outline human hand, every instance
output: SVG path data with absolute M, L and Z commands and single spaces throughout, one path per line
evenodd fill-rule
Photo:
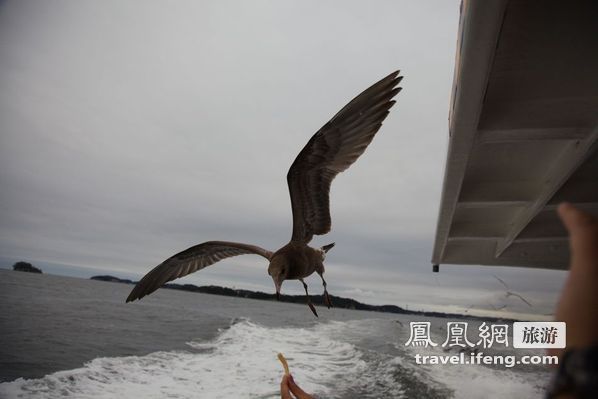
M 298 386 L 295 383 L 292 376 L 290 374 L 288 375 L 285 374 L 282 379 L 280 387 L 281 387 L 281 399 L 314 399 L 313 397 L 305 392 Z
M 587 347 L 598 343 L 598 219 L 587 213 L 582 211 L 567 203 L 563 203 L 558 208 L 558 213 L 569 234 L 571 255 L 570 260 L 570 271 L 558 303 L 555 314 L 555 321 L 563 321 L 567 323 L 567 349 Z M 548 352 L 561 357 L 566 349 L 553 349 Z

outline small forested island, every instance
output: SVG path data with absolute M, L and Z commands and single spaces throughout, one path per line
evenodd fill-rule
M 481 317 L 469 315 L 447 313 L 428 311 L 417 311 L 409 310 L 393 305 L 371 305 L 362 303 L 350 298 L 347 298 L 330 295 L 334 307 L 357 310 L 375 311 L 398 314 L 408 314 L 432 317 L 440 317 L 462 319 L 472 319 L 502 321 L 508 321 L 508 319 L 489 317 Z M 216 286 L 198 286 L 191 284 L 185 284 L 167 283 L 162 288 L 172 289 L 209 294 L 263 300 L 276 300 L 275 294 L 270 294 L 262 292 Z M 122 279 L 109 275 L 91 276 L 92 280 L 123 283 L 133 285 L 138 282 L 127 279 Z M 280 302 L 300 303 L 305 304 L 305 295 L 288 295 L 280 294 Z M 324 295 L 310 295 L 311 302 L 317 306 L 325 306 Z
M 13 265 L 13 270 L 16 271 L 26 272 L 42 274 L 42 270 L 34 266 L 30 263 L 22 261 L 19 261 Z
M 175 289 L 179 290 L 209 294 L 237 297 L 266 300 L 276 300 L 275 294 L 271 294 L 241 289 L 234 289 L 212 285 L 208 286 L 198 286 L 191 284 L 180 284 L 170 283 L 164 285 L 163 288 Z M 387 305 L 379 306 L 364 304 L 349 298 L 346 298 L 330 295 L 334 307 L 361 310 L 370 310 L 394 313 L 411 313 L 400 307 L 393 305 Z M 90 279 L 97 280 L 130 284 L 136 284 L 137 282 L 108 275 L 94 276 Z M 280 301 L 284 302 L 299 303 L 305 303 L 305 295 L 288 295 L 280 294 Z M 310 295 L 311 301 L 316 305 L 325 306 L 323 295 Z

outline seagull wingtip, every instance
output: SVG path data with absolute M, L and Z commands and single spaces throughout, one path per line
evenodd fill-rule
M 141 297 L 138 296 L 133 293 L 131 293 L 126 299 L 125 303 L 127 303 L 135 301 L 136 299 L 140 299 Z
M 400 79 L 402 79 L 402 76 L 400 76 L 401 71 L 402 70 L 398 69 L 394 71 L 387 77 L 391 78 L 389 77 Z

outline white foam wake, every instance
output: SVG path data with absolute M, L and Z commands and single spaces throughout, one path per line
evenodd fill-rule
M 12 382 L 0 384 L 0 397 L 7 398 L 25 397 L 30 398 L 194 398 L 279 398 L 279 384 L 283 369 L 275 356 L 280 351 L 286 356 L 295 379 L 308 392 L 316 393 L 322 397 L 339 397 L 351 387 L 370 383 L 366 379 L 385 377 L 372 374 L 360 351 L 352 344 L 331 338 L 338 331 L 347 328 L 346 323 L 335 322 L 307 328 L 269 328 L 246 321 L 242 321 L 221 332 L 214 340 L 206 343 L 188 343 L 195 351 L 158 352 L 143 356 L 135 356 L 94 359 L 81 368 L 53 373 L 42 378 L 30 380 L 18 379 Z
M 283 370 L 275 355 L 280 351 L 286 356 L 295 379 L 305 390 L 323 398 L 395 398 L 410 397 L 449 398 L 541 397 L 547 377 L 545 373 L 524 372 L 514 369 L 493 369 L 483 366 L 430 366 L 414 365 L 413 354 L 443 354 L 440 349 L 405 348 L 402 329 L 393 329 L 396 324 L 388 320 L 355 320 L 344 322 L 335 321 L 317 324 L 308 328 L 269 328 L 241 319 L 209 342 L 190 342 L 188 351 L 157 352 L 144 356 L 132 356 L 94 359 L 78 369 L 57 372 L 38 379 L 22 379 L 0 384 L 0 398 L 82 398 L 273 398 L 279 398 L 279 383 Z
M 550 378 L 551 373 L 549 369 L 532 372 L 523 372 L 520 368 L 492 367 L 481 365 L 414 365 L 414 355 L 452 355 L 459 352 L 445 352 L 439 347 L 434 348 L 406 347 L 402 344 L 407 356 L 395 359 L 394 363 L 403 367 L 415 369 L 422 375 L 430 376 L 434 381 L 443 385 L 452 391 L 454 398 L 462 399 L 515 398 L 544 398 L 545 390 Z M 526 353 L 519 352 L 518 351 L 518 356 Z

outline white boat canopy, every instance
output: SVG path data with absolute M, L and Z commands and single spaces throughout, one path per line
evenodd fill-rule
M 591 0 L 558 1 L 510 0 L 474 0 L 462 2 L 454 81 L 449 121 L 449 146 L 432 263 L 437 264 L 495 265 L 566 269 L 569 255 L 567 235 L 555 212 L 556 206 L 566 200 L 598 216 L 598 2 Z

